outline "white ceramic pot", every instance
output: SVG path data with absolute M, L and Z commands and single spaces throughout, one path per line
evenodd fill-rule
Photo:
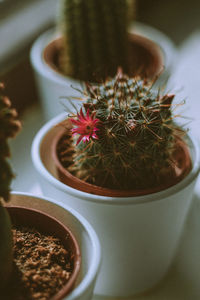
M 68 101 L 64 101 L 61 97 L 80 97 L 80 92 L 73 88 L 77 88 L 80 89 L 83 83 L 70 77 L 67 77 L 57 72 L 46 63 L 43 58 L 43 53 L 45 48 L 50 42 L 56 38 L 55 29 L 51 29 L 43 34 L 37 39 L 33 45 L 31 50 L 30 57 L 31 62 L 34 72 L 42 107 L 45 120 L 48 120 L 57 115 L 63 111 L 63 102 L 65 106 L 64 109 L 67 111 L 71 111 L 73 108 Z M 149 26 L 135 22 L 133 26 L 130 27 L 130 31 L 131 33 L 135 32 L 155 42 L 155 44 L 159 46 L 163 57 L 164 71 L 161 76 L 159 82 L 161 83 L 165 82 L 170 75 L 174 64 L 174 60 L 176 55 L 176 51 L 174 46 L 172 42 L 166 35 L 159 31 Z
M 170 38 L 165 34 L 159 30 L 153 27 L 143 23 L 138 22 L 134 23 L 133 21 L 129 29 L 130 32 L 134 32 L 139 35 L 141 35 L 153 41 L 159 46 L 161 51 L 163 55 L 163 59 L 164 63 L 163 68 L 164 68 L 159 81 L 157 82 L 160 84 L 165 84 L 170 76 L 173 74 L 173 70 L 174 70 L 176 66 L 177 56 L 177 50 L 174 44 Z
M 38 209 L 43 212 L 47 213 L 60 221 L 70 229 L 74 234 L 80 246 L 82 259 L 81 266 L 81 270 L 75 287 L 69 295 L 64 298 L 66 300 L 91 300 L 93 296 L 93 292 L 97 276 L 99 270 L 101 254 L 99 241 L 97 236 L 95 232 L 87 220 L 78 213 L 71 208 L 64 204 L 56 200 L 46 198 L 36 197 L 30 194 L 21 193 L 17 192 L 13 192 L 10 201 L 7 205 L 13 205 L 22 206 L 27 208 L 31 208 Z M 56 199 L 60 199 L 57 196 Z
M 189 209 L 193 193 L 194 186 L 200 169 L 200 163 L 199 150 L 195 141 L 189 135 L 188 138 L 193 166 L 191 172 L 179 183 L 165 190 L 149 195 L 135 197 L 117 198 L 108 197 L 90 194 L 74 189 L 64 184 L 57 179 L 56 170 L 51 158 L 50 150 L 52 138 L 59 127 L 53 127 L 66 117 L 63 113 L 50 121 L 39 131 L 34 140 L 32 147 L 32 157 L 33 163 L 38 173 L 38 179 L 43 193 L 61 201 L 74 208 L 82 214 L 90 221 L 99 236 L 102 248 L 102 254 L 103 260 L 95 289 L 95 294 L 117 297 L 123 297 L 132 295 L 143 292 L 156 285 L 163 277 L 166 273 L 175 255 L 187 213 Z

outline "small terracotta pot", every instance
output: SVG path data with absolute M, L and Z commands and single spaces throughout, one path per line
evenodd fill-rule
M 191 169 L 191 161 L 188 147 L 184 141 L 178 138 L 176 145 L 177 145 L 177 149 L 174 153 L 174 161 L 176 161 L 178 166 L 174 171 L 172 175 L 170 171 L 167 177 L 169 177 L 168 181 L 164 184 L 155 187 L 143 189 L 125 190 L 121 190 L 106 188 L 92 184 L 86 182 L 78 178 L 71 174 L 68 170 L 64 168 L 59 159 L 57 153 L 57 147 L 58 143 L 62 137 L 66 132 L 65 128 L 58 124 L 57 126 L 60 128 L 60 131 L 57 131 L 53 137 L 51 147 L 52 160 L 53 160 L 56 167 L 59 180 L 65 184 L 71 187 L 84 192 L 91 194 L 104 196 L 115 197 L 125 197 L 145 195 L 155 193 L 168 188 L 169 187 L 174 185 L 183 179 Z
M 66 249 L 70 251 L 73 264 L 73 270 L 69 280 L 66 284 L 57 294 L 52 297 L 52 300 L 59 300 L 63 298 L 70 293 L 74 286 L 80 270 L 81 259 L 81 255 L 80 251 L 79 246 L 72 232 L 63 224 L 55 218 L 47 214 L 36 209 L 21 207 L 23 206 L 6 206 L 11 219 L 11 222 L 16 225 L 24 226 L 34 228 L 40 232 L 44 234 L 48 234 L 53 235 L 60 239 L 63 245 Z
M 159 74 L 163 71 L 164 60 L 160 48 L 154 42 L 147 38 L 133 33 L 129 33 L 129 72 L 128 76 L 133 76 L 138 75 L 145 76 L 149 78 L 153 77 Z M 55 72 L 62 74 L 58 66 L 59 56 L 60 51 L 62 46 L 62 38 L 59 37 L 51 41 L 45 48 L 43 52 L 43 58 L 46 64 L 50 66 Z M 112 75 L 110 74 L 105 74 L 105 77 Z M 79 77 L 75 79 L 80 80 Z

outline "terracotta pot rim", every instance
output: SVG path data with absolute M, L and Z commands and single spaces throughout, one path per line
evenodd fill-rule
M 89 221 L 81 214 L 76 210 L 67 204 L 62 202 L 58 197 L 51 198 L 46 196 L 36 195 L 32 193 L 28 192 L 15 191 L 11 191 L 11 196 L 10 200 L 9 205 L 23 206 L 29 208 L 35 208 L 40 210 L 43 212 L 50 212 L 50 215 L 54 216 L 63 223 L 69 228 L 74 228 L 72 230 L 81 248 L 85 245 L 87 246 L 90 254 L 88 258 L 88 251 L 82 251 L 81 256 L 82 261 L 81 266 L 81 271 L 76 285 L 70 294 L 67 298 L 71 299 L 76 299 L 80 298 L 84 296 L 86 291 L 91 290 L 99 272 L 101 263 L 101 247 L 99 239 L 96 232 Z M 84 268 L 85 263 L 88 265 Z
M 193 165 L 191 170 L 186 177 L 175 185 L 168 188 L 159 192 L 147 195 L 140 196 L 134 197 L 120 197 L 102 196 L 91 194 L 77 190 L 71 187 L 66 185 L 60 181 L 49 171 L 47 166 L 44 164 L 43 159 L 41 155 L 41 150 L 44 146 L 44 141 L 56 126 L 66 118 L 66 113 L 62 113 L 46 123 L 38 132 L 33 141 L 31 152 L 32 154 L 32 160 L 34 165 L 36 169 L 42 177 L 60 190 L 74 197 L 83 198 L 87 201 L 104 203 L 107 204 L 127 205 L 134 204 L 138 204 L 160 200 L 179 191 L 189 185 L 195 180 L 198 175 L 200 171 L 200 154 L 198 145 L 196 140 L 190 132 L 186 135 L 191 153 Z
M 30 59 L 31 65 L 33 69 L 37 76 L 41 76 L 45 81 L 48 80 L 49 84 L 56 84 L 65 89 L 66 85 L 70 85 L 74 86 L 81 85 L 81 82 L 71 77 L 64 76 L 61 74 L 56 72 L 46 64 L 42 58 L 42 53 L 46 45 L 52 41 L 55 38 L 59 36 L 58 32 L 56 30 L 55 26 L 53 26 L 45 31 L 36 39 L 31 48 L 30 55 Z M 139 34 L 154 42 L 158 47 L 164 60 L 164 71 L 159 79 L 162 82 L 166 83 L 171 73 L 173 66 L 176 61 L 177 50 L 172 40 L 162 31 L 154 27 L 149 25 L 142 22 L 135 21 L 130 24 L 127 32 Z
M 160 75 L 164 69 L 164 55 L 161 48 L 152 40 L 144 36 L 140 35 L 137 33 L 129 32 L 128 35 L 130 44 L 137 45 L 142 47 L 150 54 L 153 59 L 150 65 L 149 70 L 150 68 L 149 74 L 147 74 L 147 77 L 153 78 L 156 76 Z M 61 77 L 61 78 L 66 79 L 67 77 L 77 81 L 84 81 L 81 79 L 69 76 L 65 76 L 52 61 L 53 53 L 59 51 L 61 43 L 62 37 L 60 36 L 56 36 L 47 43 L 44 48 L 41 55 L 44 63 L 47 66 L 54 72 Z
M 112 189 L 103 187 L 88 183 L 82 180 L 71 174 L 68 170 L 64 168 L 59 159 L 57 155 L 57 145 L 59 141 L 66 132 L 65 128 L 58 125 L 60 130 L 54 137 L 52 141 L 51 154 L 53 160 L 58 171 L 57 179 L 63 182 L 63 183 L 83 192 L 89 193 L 91 194 L 103 196 L 120 197 L 135 197 L 147 195 L 152 194 L 165 190 L 183 180 L 185 176 L 184 177 L 185 172 L 182 174 L 183 178 L 175 180 L 175 183 L 163 184 L 152 188 L 140 189 L 128 190 L 124 190 Z M 186 145 L 182 139 L 178 138 L 179 143 L 184 152 L 186 165 L 185 167 L 186 171 L 189 169 L 189 174 L 192 168 L 188 150 L 188 146 Z M 63 180 L 58 177 L 60 173 Z
M 70 293 L 74 286 L 80 271 L 81 261 L 81 253 L 80 248 L 76 239 L 71 230 L 65 225 L 54 217 L 45 212 L 43 212 L 38 209 L 32 208 L 28 208 L 23 206 L 13 205 L 5 204 L 5 206 L 10 214 L 11 211 L 21 211 L 23 212 L 23 216 L 28 213 L 34 214 L 34 215 L 43 217 L 46 220 L 50 220 L 51 223 L 57 223 L 58 226 L 69 235 L 72 246 L 73 244 L 75 258 L 74 263 L 74 265 L 72 273 L 68 281 L 52 298 L 52 300 L 60 300 L 64 297 Z M 26 224 L 27 227 L 30 224 Z M 37 228 L 37 223 L 36 226 Z

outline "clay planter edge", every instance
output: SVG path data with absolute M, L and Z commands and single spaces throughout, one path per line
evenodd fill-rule
M 123 190 L 111 189 L 91 184 L 80 179 L 71 174 L 68 170 L 64 168 L 59 159 L 57 153 L 57 147 L 58 143 L 62 137 L 66 132 L 66 128 L 63 128 L 62 124 L 56 126 L 60 127 L 60 131 L 56 133 L 52 140 L 51 155 L 57 171 L 57 177 L 60 181 L 69 186 L 78 190 L 91 194 L 104 196 L 115 197 L 128 197 L 139 196 L 156 193 L 166 189 L 176 184 L 184 178 L 189 172 L 191 168 L 191 161 L 189 151 L 187 146 L 183 140 L 177 138 L 177 143 L 176 156 L 172 159 L 177 162 L 178 158 L 181 162 L 181 166 L 182 168 L 180 174 L 174 178 L 172 177 L 169 181 L 164 184 L 161 184 L 157 186 L 152 188 L 127 190 Z M 178 151 L 181 153 L 177 159 Z
M 156 191 L 148 195 L 128 196 L 123 197 L 123 196 L 116 197 L 116 195 L 104 196 L 96 194 L 80 191 L 69 186 L 64 184 L 58 179 L 54 179 L 58 177 L 58 172 L 57 167 L 55 163 L 49 163 L 50 159 L 52 162 L 52 153 L 51 149 L 54 148 L 59 138 L 63 133 L 63 129 L 59 124 L 67 118 L 66 113 L 62 113 L 48 121 L 37 133 L 33 141 L 32 145 L 31 154 L 33 163 L 36 168 L 36 170 L 44 176 L 49 178 L 49 179 L 53 185 L 59 185 L 59 188 L 66 190 L 66 185 L 69 193 L 73 196 L 75 189 L 76 191 L 76 195 L 81 197 L 83 192 L 85 198 L 89 201 L 102 202 L 103 200 L 107 204 L 113 203 L 113 201 L 118 204 L 124 204 L 124 199 L 126 199 L 126 203 L 132 202 L 134 197 L 135 200 L 134 203 L 140 203 L 157 200 L 173 193 L 181 190 L 185 185 L 189 185 L 198 175 L 200 169 L 200 165 L 198 163 L 199 159 L 199 152 L 198 145 L 196 140 L 191 133 L 188 133 L 185 138 L 185 140 L 188 144 L 190 155 L 197 157 L 194 162 L 192 156 L 192 168 L 188 175 L 176 184 L 169 187 L 165 189 L 160 191 Z M 47 148 L 47 160 L 41 158 L 41 152 L 45 151 L 45 147 L 46 139 L 49 140 Z M 47 163 L 53 165 L 50 168 L 46 167 Z M 57 137 L 54 141 L 55 135 Z
M 149 78 L 153 78 L 158 75 L 163 71 L 164 58 L 160 48 L 152 41 L 145 37 L 133 33 L 129 33 L 129 39 L 130 53 L 129 66 L 130 68 L 128 72 L 129 77 L 139 75 L 144 76 Z M 59 54 L 62 44 L 62 38 L 59 37 L 52 40 L 44 49 L 42 56 L 45 65 L 47 65 L 60 75 L 66 78 L 67 76 L 63 74 L 59 69 L 58 64 L 58 58 Z M 83 81 L 82 79 L 76 78 L 72 80 Z M 112 76 L 109 74 L 105 74 L 105 78 Z M 113 77 L 115 74 L 112 74 Z
M 56 50 L 55 45 L 59 47 L 59 43 L 55 44 L 54 40 L 59 38 L 59 36 L 55 34 L 55 28 L 46 32 L 35 41 L 31 50 L 30 57 L 31 62 L 34 72 L 43 111 L 45 119 L 48 120 L 63 111 L 63 100 L 60 98 L 71 96 L 79 98 L 80 94 L 75 88 L 81 89 L 83 82 L 74 78 L 65 76 L 60 73 L 52 60 Z M 130 28 L 130 38 L 135 42 L 136 48 L 139 47 L 144 58 L 145 65 L 145 69 L 144 73 L 151 77 L 162 73 L 159 79 L 159 83 L 165 82 L 169 76 L 174 60 L 175 48 L 170 40 L 162 33 L 155 29 L 143 24 L 135 23 L 134 26 Z M 65 110 L 71 111 L 72 107 L 68 101 L 64 101 Z M 45 63 L 44 56 L 48 59 L 49 63 Z M 47 54 L 46 52 L 46 47 L 50 50 Z M 132 33 L 136 31 L 136 35 Z M 140 60 L 142 58 L 138 56 Z
M 20 192 L 12 192 L 10 201 L 5 205 L 9 213 L 19 224 L 23 224 L 27 226 L 32 225 L 37 229 L 41 229 L 41 231 L 56 235 L 60 237 L 63 242 L 64 246 L 67 245 L 66 234 L 69 236 L 72 243 L 72 248 L 74 248 L 77 259 L 75 263 L 74 270 L 67 284 L 56 295 L 51 298 L 53 300 L 61 299 L 72 300 L 91 300 L 92 298 L 94 287 L 99 270 L 101 259 L 101 251 L 98 238 L 94 230 L 84 217 L 68 206 L 50 198 L 35 196 L 31 194 Z M 42 222 L 44 218 L 46 222 Z M 35 225 L 35 220 L 37 224 Z
M 48 234 L 53 235 L 61 240 L 62 244 L 64 245 L 65 249 L 69 250 L 73 259 L 73 270 L 71 275 L 68 281 L 58 293 L 52 297 L 52 300 L 58 300 L 62 299 L 70 293 L 74 286 L 78 276 L 80 269 L 81 259 L 81 255 L 79 246 L 72 232 L 63 224 L 54 218 L 47 214 L 35 209 L 26 208 L 21 206 L 4 206 L 7 208 L 12 224 L 19 226 L 25 226 L 36 229 L 40 232 L 44 234 Z
M 199 149 L 197 143 L 189 133 L 187 137 L 192 161 L 192 169 L 186 177 L 175 185 L 168 188 L 162 191 L 147 195 L 132 197 L 113 197 L 96 195 L 83 192 L 62 183 L 57 177 L 57 172 L 51 156 L 50 150 L 53 137 L 60 128 L 56 125 L 66 118 L 66 113 L 56 117 L 44 125 L 37 134 L 32 145 L 32 158 L 34 166 L 38 172 L 40 186 L 44 194 L 53 197 L 58 197 L 62 202 L 67 204 L 77 210 L 87 218 L 93 226 L 99 237 L 102 247 L 102 253 L 103 259 L 95 290 L 95 294 L 117 297 L 131 296 L 145 291 L 156 285 L 166 274 L 175 256 L 192 199 L 194 188 L 200 168 L 200 164 Z M 111 249 L 115 249 L 111 256 Z M 126 277 L 121 275 L 126 273 Z

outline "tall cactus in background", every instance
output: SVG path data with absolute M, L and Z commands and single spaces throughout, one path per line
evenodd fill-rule
M 74 175 L 87 182 L 100 186 L 119 189 L 142 189 L 153 188 L 167 184 L 173 184 L 177 180 L 176 174 L 179 167 L 174 154 L 181 136 L 186 133 L 174 122 L 175 115 L 172 112 L 172 102 L 174 95 L 163 95 L 161 91 L 153 88 L 153 82 L 137 78 L 130 78 L 119 70 L 115 78 L 108 80 L 103 84 L 99 85 L 87 85 L 87 89 L 83 94 L 83 105 L 80 111 L 73 117 L 70 120 L 74 128 L 72 130 L 72 137 L 75 143 L 73 147 L 66 149 L 60 152 L 58 147 L 59 158 L 63 165 Z M 73 149 L 73 164 L 71 158 L 72 149 Z
M 7 160 L 10 155 L 10 152 L 8 142 L 8 138 L 14 137 L 21 127 L 20 123 L 17 119 L 17 113 L 15 109 L 11 108 L 11 102 L 7 97 L 3 95 L 2 91 L 4 87 L 2 83 L 0 83 L 0 288 L 4 285 L 9 276 L 11 272 L 12 266 L 12 241 L 11 226 L 10 219 L 6 210 L 3 205 L 2 200 L 9 201 L 10 187 L 11 181 L 14 176 L 11 168 Z
M 60 5 L 59 14 L 60 18 L 59 22 L 63 38 L 63 46 L 61 53 L 60 65 L 66 75 L 74 77 L 79 79 L 86 80 L 102 79 L 107 75 L 113 75 L 117 72 L 117 67 L 120 66 L 126 71 L 128 66 L 128 37 L 127 28 L 130 18 L 130 13 L 133 9 L 134 0 L 60 0 Z

